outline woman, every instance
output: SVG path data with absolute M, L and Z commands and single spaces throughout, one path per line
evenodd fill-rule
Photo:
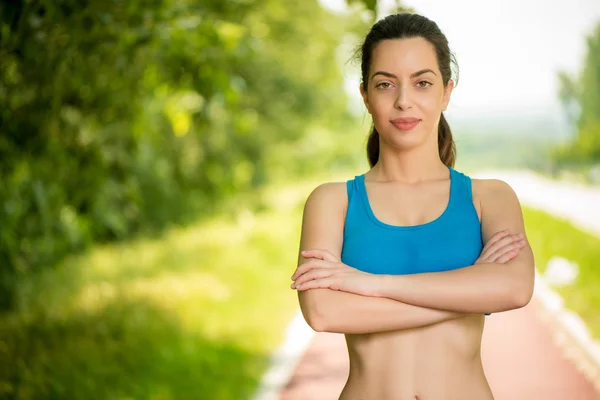
M 304 317 L 314 330 L 345 334 L 350 360 L 350 373 L 339 400 L 381 400 L 494 399 L 482 369 L 480 350 L 485 314 L 524 307 L 532 296 L 534 280 L 534 258 L 526 239 L 520 204 L 513 190 L 503 181 L 473 179 L 453 169 L 455 153 L 451 131 L 442 113 L 447 108 L 454 85 L 451 75 L 451 56 L 446 38 L 435 23 L 420 15 L 403 13 L 389 16 L 373 25 L 361 48 L 362 81 L 360 90 L 374 126 L 366 146 L 371 170 L 346 182 L 321 184 L 308 197 L 304 210 L 298 267 L 292 277 Z

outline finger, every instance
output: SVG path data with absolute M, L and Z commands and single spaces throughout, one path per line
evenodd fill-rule
M 512 237 L 516 236 L 508 232 L 504 233 L 506 234 L 501 235 L 489 240 L 486 244 L 483 251 L 481 252 L 489 252 L 491 249 L 498 248 L 496 247 L 502 245 L 502 243 L 510 242 Z
M 334 279 L 330 277 L 326 278 L 320 279 L 315 279 L 304 283 L 301 285 L 296 287 L 297 290 L 302 291 L 310 289 L 325 288 L 329 288 L 333 285 L 334 281 Z
M 306 258 L 312 257 L 313 258 L 317 258 L 328 261 L 332 262 L 336 262 L 340 259 L 328 251 L 327 250 L 319 249 L 309 249 L 307 250 L 303 250 L 301 253 L 302 256 Z
M 510 231 L 507 229 L 498 232 L 491 237 L 487 242 L 482 250 L 484 251 L 488 248 L 498 240 L 507 236 L 510 235 Z
M 494 245 L 500 240 L 510 236 L 510 231 L 506 230 L 504 231 L 499 232 L 490 238 L 486 243 L 481 252 L 481 256 L 485 258 L 489 254 L 490 248 Z
M 308 260 L 298 266 L 294 272 L 291 278 L 293 280 L 297 279 L 300 276 L 315 267 L 316 263 L 322 260 L 314 259 L 308 259 Z
M 292 280 L 296 280 L 300 276 L 305 273 L 313 269 L 318 268 L 325 268 L 330 266 L 332 263 L 318 259 L 312 259 L 312 258 L 298 266 L 291 278 Z
M 498 263 L 503 264 L 515 258 L 519 253 L 519 251 L 517 250 L 513 250 L 504 254 L 498 258 L 495 262 Z
M 312 259 L 312 258 L 298 266 L 291 278 L 292 280 L 296 280 L 297 278 L 311 270 L 315 269 L 316 268 L 323 268 L 324 266 L 327 262 L 319 259 Z
M 525 245 L 524 241 L 521 240 L 521 241 L 508 244 L 492 253 L 488 258 L 492 262 L 498 262 L 497 260 L 502 256 L 510 252 L 515 251 L 518 253 Z
M 520 240 L 520 236 L 518 235 L 510 235 L 505 237 L 498 240 L 487 249 L 486 252 L 482 252 L 482 254 L 484 258 L 488 258 L 492 255 L 499 250 L 504 247 Z
M 332 275 L 332 269 L 314 269 L 302 275 L 292 283 L 292 289 L 308 281 L 316 279 L 325 278 Z
M 519 235 L 511 235 L 508 237 L 502 238 L 500 239 L 485 251 L 483 251 L 477 261 L 477 263 L 488 262 L 496 262 L 498 258 L 504 253 L 520 247 L 518 246 L 514 246 L 515 242 L 519 240 Z

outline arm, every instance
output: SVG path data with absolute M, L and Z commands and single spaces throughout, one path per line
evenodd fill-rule
M 326 332 L 350 334 L 359 334 L 416 328 L 464 316 L 464 313 L 440 310 L 406 304 L 398 301 L 385 298 L 368 297 L 346 292 L 323 289 L 312 289 L 298 292 L 301 309 L 304 317 L 308 324 L 317 332 Z
M 522 232 L 525 245 L 516 257 L 505 263 L 483 263 L 449 271 L 398 276 L 386 275 L 379 276 L 374 285 L 375 295 L 425 307 L 433 307 L 446 310 L 470 313 L 499 312 L 522 307 L 529 303 L 533 293 L 534 279 L 534 257 L 531 249 L 527 242 L 521 208 L 516 195 L 510 186 L 499 180 L 480 181 L 480 190 L 482 214 L 482 235 L 485 243 L 495 232 L 505 229 L 514 232 Z
M 313 289 L 298 292 L 300 305 L 303 315 L 307 322 L 314 330 L 341 333 L 368 333 L 419 327 L 463 316 L 463 313 L 428 308 L 404 303 L 391 299 L 362 296 L 357 294 L 326 289 Z M 347 202 L 346 188 L 344 183 L 329 183 L 317 187 L 307 199 L 304 209 L 300 246 L 300 250 L 315 248 L 327 249 L 333 258 L 339 260 L 343 243 L 343 233 Z M 298 265 L 308 260 L 299 253 Z

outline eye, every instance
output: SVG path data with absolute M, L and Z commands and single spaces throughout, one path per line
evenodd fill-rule
M 382 88 L 384 89 L 389 88 L 390 83 L 388 82 L 382 82 L 378 84 L 377 83 L 376 88 Z M 382 85 L 388 85 L 388 86 L 382 87 Z
M 421 86 L 418 87 L 424 88 L 429 86 L 432 85 L 430 82 L 425 81 L 421 81 L 417 83 Z M 423 83 L 427 85 L 422 85 L 420 84 L 424 84 Z

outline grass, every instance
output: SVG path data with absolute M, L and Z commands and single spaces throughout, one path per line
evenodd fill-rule
M 97 247 L 86 254 L 68 259 L 58 266 L 18 283 L 19 306 L 13 312 L 0 316 L 0 398 L 31 399 L 187 399 L 236 400 L 250 398 L 265 370 L 270 353 L 281 344 L 286 327 L 297 307 L 297 294 L 289 288 L 291 275 L 296 266 L 302 207 L 313 184 L 309 182 L 295 187 L 276 188 L 260 193 L 265 210 L 253 212 L 240 206 L 233 217 L 217 216 L 208 221 L 169 231 L 162 237 Z
M 538 272 L 543 273 L 550 258 L 554 256 L 560 256 L 575 262 L 579 265 L 579 273 L 575 281 L 570 285 L 553 288 L 563 297 L 565 307 L 576 313 L 586 322 L 591 334 L 596 340 L 600 340 L 600 291 L 600 239 L 585 232 L 575 227 L 566 220 L 551 216 L 545 212 L 523 207 L 528 238 L 534 252 L 535 259 Z

